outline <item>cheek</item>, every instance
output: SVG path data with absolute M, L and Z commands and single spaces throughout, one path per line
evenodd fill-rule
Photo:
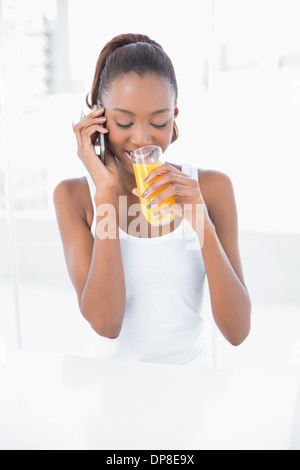
M 109 124 L 106 125 L 108 126 L 106 126 L 109 131 L 108 135 L 108 139 L 110 143 L 112 146 L 116 146 L 120 144 L 124 141 L 124 136 L 122 136 L 122 133 L 114 126 L 109 126 Z
M 173 120 L 171 120 L 171 121 L 167 123 L 166 127 L 162 129 L 156 129 L 158 130 L 153 129 L 152 132 L 153 137 L 156 143 L 160 145 L 162 147 L 163 151 L 166 150 L 166 149 L 171 142 L 173 134 Z

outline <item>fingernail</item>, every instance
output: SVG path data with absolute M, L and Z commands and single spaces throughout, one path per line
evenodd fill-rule
M 159 204 L 155 203 L 154 203 L 153 199 L 147 206 L 148 209 L 153 209 L 159 206 Z
M 142 199 L 143 198 L 147 195 L 148 191 L 148 189 L 144 191 L 141 195 Z
M 160 211 L 156 211 L 152 213 L 153 217 L 154 215 L 155 217 L 160 215 Z

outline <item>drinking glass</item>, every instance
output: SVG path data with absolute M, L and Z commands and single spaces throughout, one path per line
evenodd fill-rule
M 170 206 L 176 203 L 174 197 L 170 197 L 154 208 L 147 209 L 147 206 L 158 194 L 166 189 L 170 185 L 167 185 L 158 190 L 149 198 L 142 198 L 141 196 L 153 182 L 163 175 L 156 177 L 148 183 L 143 181 L 152 170 L 162 165 L 164 162 L 162 150 L 159 146 L 150 145 L 139 148 L 132 153 L 132 158 L 135 176 L 141 204 L 142 212 L 149 223 L 153 225 L 164 225 L 171 222 L 174 218 L 175 214 L 170 212 L 164 215 L 154 215 L 155 212 L 166 205 Z

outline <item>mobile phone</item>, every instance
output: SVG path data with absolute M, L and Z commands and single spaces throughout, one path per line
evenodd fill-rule
M 104 134 L 98 132 L 97 140 L 98 140 L 99 151 L 98 155 L 101 160 L 105 166 L 105 143 Z M 97 102 L 97 109 L 103 108 L 101 104 Z

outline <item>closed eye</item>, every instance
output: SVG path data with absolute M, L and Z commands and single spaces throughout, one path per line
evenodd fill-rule
M 167 122 L 161 125 L 151 124 L 152 126 L 159 129 L 160 128 L 164 128 L 167 124 Z
M 122 128 L 128 128 L 132 126 L 132 123 L 126 124 L 127 125 L 116 122 L 117 125 Z
M 124 128 L 128 128 L 132 126 L 134 124 L 132 123 L 126 124 L 122 124 L 117 122 L 115 123 L 119 126 L 118 127 Z M 154 128 L 161 129 L 165 127 L 166 127 L 167 123 L 167 122 L 161 125 L 151 124 Z

